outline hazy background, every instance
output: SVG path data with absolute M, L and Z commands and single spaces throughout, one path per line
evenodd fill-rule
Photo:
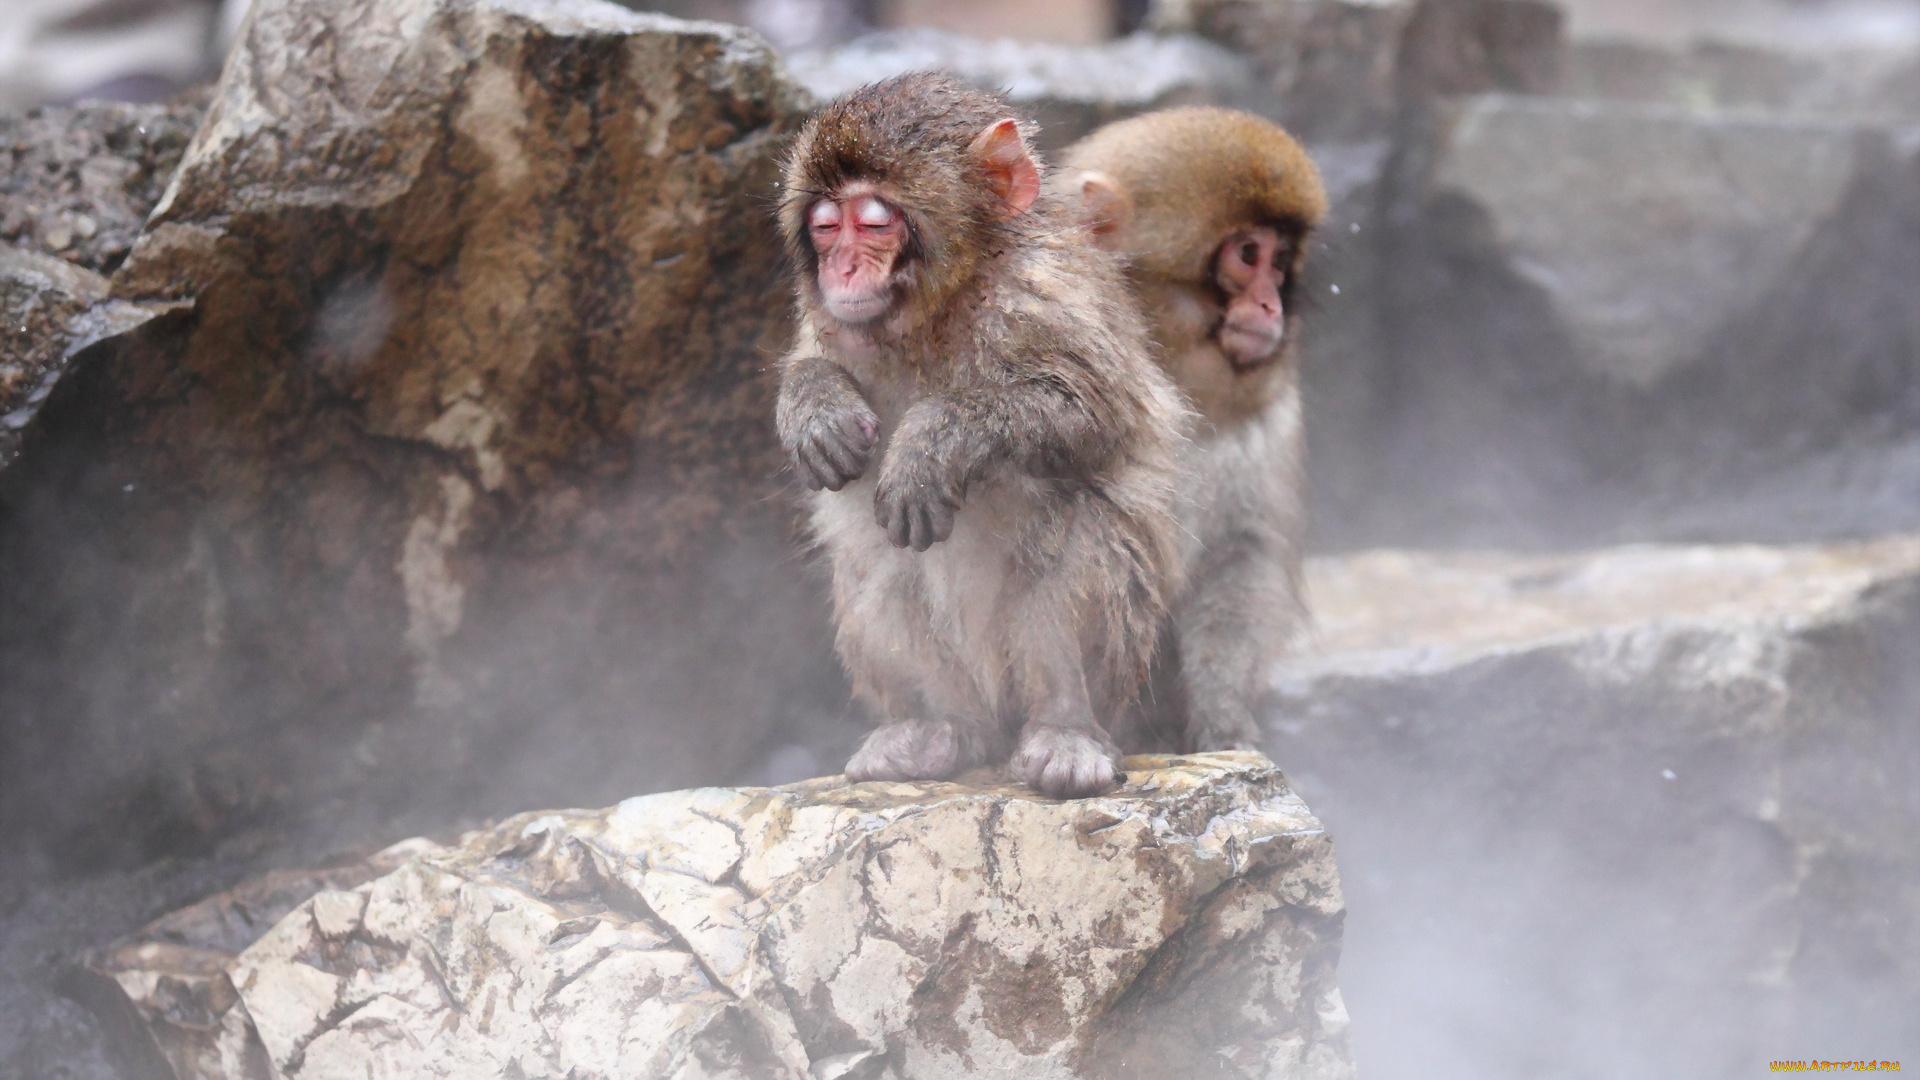
M 418 656 L 380 652 L 388 626 L 342 625 L 324 640 L 275 641 L 201 677 L 154 641 L 248 631 L 242 616 L 286 581 L 229 556 L 218 520 L 181 526 L 160 586 L 142 537 L 117 535 L 103 499 L 145 491 L 90 464 L 44 475 L 38 531 L 6 548 L 13 566 L 54 570 L 10 593 L 56 608 L 68 594 L 91 598 L 58 643 L 0 608 L 11 744 L 0 748 L 15 789 L 0 795 L 23 833 L 0 861 L 0 1078 L 113 1077 L 115 1067 L 85 1013 L 46 987 L 77 951 L 256 870 L 380 846 L 415 830 L 441 835 L 537 803 L 602 804 L 641 788 L 784 781 L 835 770 L 860 729 L 824 659 L 824 630 L 761 616 L 810 572 L 775 528 L 714 540 L 698 575 L 582 595 L 540 560 L 573 558 L 579 537 L 488 555 L 535 571 L 475 604 L 449 679 L 470 696 L 415 698 Z M 1674 807 L 1644 757 L 1676 707 L 1663 699 L 1608 699 L 1522 671 L 1459 688 L 1329 706 L 1348 730 L 1403 709 L 1443 731 L 1378 737 L 1339 733 L 1275 748 L 1342 846 L 1350 903 L 1347 987 L 1360 1074 L 1373 1078 L 1738 1076 L 1770 1058 L 1901 1057 L 1920 1068 L 1914 993 L 1876 952 L 1830 957 L 1814 990 L 1783 996 L 1757 976 L 1728 991 L 1751 915 L 1726 899 L 1799 874 L 1775 835 L 1740 822 L 1731 843 Z M 1469 461 L 1471 447 L 1422 445 L 1417 424 L 1393 457 L 1362 443 L 1392 424 L 1341 430 L 1329 418 L 1431 418 L 1438 438 L 1478 438 L 1484 388 L 1463 378 L 1467 358 L 1525 359 L 1561 348 L 1538 289 L 1485 271 L 1482 222 L 1433 211 L 1391 250 L 1432 275 L 1397 287 L 1402 322 L 1345 333 L 1353 296 L 1366 296 L 1377 176 L 1421 168 L 1413 153 L 1384 167 L 1381 147 L 1329 139 L 1322 161 L 1343 200 L 1321 256 L 1318 308 L 1334 347 L 1308 357 L 1321 554 L 1380 547 L 1571 550 L 1636 541 L 1824 541 L 1915 528 L 1912 369 L 1919 360 L 1912 337 L 1874 338 L 1884 377 L 1865 402 L 1896 449 L 1872 460 L 1841 439 L 1806 461 L 1716 487 L 1689 463 L 1637 472 L 1609 488 L 1604 451 L 1684 445 L 1698 430 L 1649 422 L 1646 401 L 1577 400 L 1521 363 L 1495 371 L 1504 398 L 1595 417 L 1568 437 L 1584 470 L 1561 479 L 1523 436 L 1487 454 L 1486 476 L 1528 473 L 1525 500 L 1481 504 L 1465 484 L 1381 483 L 1428 448 Z M 193 93 L 216 75 L 241 6 L 167 0 L 9 0 L 0 14 L 0 109 L 99 99 L 154 103 Z M 1752 381 L 1683 388 L 1689 399 L 1752 399 L 1754 442 L 1785 445 L 1795 420 L 1764 395 L 1850 363 L 1849 329 L 1919 296 L 1912 216 L 1920 175 L 1891 164 L 1841 201 L 1842 242 L 1810 245 L 1795 294 L 1759 298 L 1792 319 L 1718 346 L 1765 360 Z M 1680 50 L 1708 41 L 1776 54 L 1920 52 L 1920 0 L 1566 0 L 1567 30 L 1576 42 L 1640 42 Z M 1144 3 L 1086 0 L 693 0 L 658 11 L 749 24 L 796 57 L 876 31 L 926 26 L 984 38 L 1092 46 L 1141 29 L 1155 16 Z M 145 718 L 185 716 L 218 734 L 227 717 L 193 718 L 200 706 L 248 713 L 231 730 L 285 721 L 270 759 L 283 773 L 228 791 L 183 768 L 136 789 L 63 762 L 179 755 L 174 729 Z M 1848 652 L 1834 681 L 1845 690 L 1879 678 L 1860 714 L 1893 732 L 1877 761 L 1836 753 L 1830 787 L 1846 803 L 1849 769 L 1916 769 L 1912 624 L 1896 624 L 1871 665 Z M 353 753 L 419 779 L 376 798 L 288 810 L 273 800 L 350 740 Z M 285 493 L 286 511 L 347 545 L 360 522 L 331 513 L 335 506 L 377 505 L 381 477 L 315 467 L 311 489 Z M 355 335 L 384 318 L 361 277 L 324 277 L 319 353 L 353 355 Z M 1372 343 L 1398 357 L 1433 351 L 1433 368 L 1349 378 L 1337 360 Z M 616 477 L 586 494 L 640 519 L 664 506 L 643 482 Z M 229 608 L 183 608 L 171 587 L 215 578 Z M 1550 758 L 1537 729 L 1621 734 Z M 618 526 L 588 522 L 593 560 L 622 561 Z M 367 697 L 418 723 L 352 726 Z M 586 738 L 548 740 L 542 718 L 562 717 Z M 725 664 L 742 675 L 688 683 L 687 673 Z M 187 686 L 187 704 L 154 701 L 153 686 Z M 316 597 L 361 587 L 346 576 L 312 585 Z M 730 627 L 746 627 L 723 658 L 709 646 Z M 576 527 L 563 495 L 538 509 Z M 44 500 L 45 490 L 82 492 L 94 502 Z M 131 597 L 132 619 L 107 610 L 114 596 Z M 1900 940 L 1876 922 L 1859 940 Z M 1729 435 L 1725 461 L 1748 453 Z M 629 623 L 638 608 L 663 622 Z

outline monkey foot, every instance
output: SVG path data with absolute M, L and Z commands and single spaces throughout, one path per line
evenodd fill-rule
M 1083 730 L 1047 725 L 1033 725 L 1024 730 L 1018 748 L 1009 763 L 1015 777 L 1046 795 L 1057 798 L 1079 798 L 1101 793 L 1115 786 L 1118 752 L 1094 734 Z
M 959 771 L 961 752 L 960 741 L 951 722 L 941 720 L 907 720 L 889 723 L 871 732 L 843 770 L 850 781 L 884 780 L 892 781 L 944 779 Z

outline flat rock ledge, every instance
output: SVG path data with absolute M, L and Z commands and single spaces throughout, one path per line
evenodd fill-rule
M 1352 1077 L 1345 1008 L 1334 978 L 1345 912 L 1330 838 L 1278 770 L 1257 753 L 1128 758 L 1126 784 L 1107 798 L 1050 801 L 983 769 L 957 783 L 846 784 L 838 777 L 767 789 L 700 789 L 636 797 L 607 810 L 526 813 L 444 848 L 414 848 L 398 869 L 357 886 L 319 890 L 236 955 L 182 945 L 179 928 L 105 951 L 93 970 L 124 992 L 176 1076 L 184 1078 L 484 1077 L 783 1078 Z

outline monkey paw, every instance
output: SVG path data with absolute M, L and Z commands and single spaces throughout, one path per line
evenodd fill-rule
M 961 496 L 933 456 L 911 446 L 896 444 L 883 463 L 875 490 L 875 518 L 896 547 L 910 547 L 915 551 L 922 551 L 950 537 Z
M 1010 762 L 1010 769 L 1015 777 L 1046 795 L 1057 798 L 1077 798 L 1100 794 L 1115 785 L 1118 753 L 1112 746 L 1089 731 L 1049 725 L 1031 725 L 1023 732 L 1019 746 Z
M 810 490 L 837 491 L 866 473 L 877 441 L 878 419 L 865 402 L 851 402 L 839 408 L 820 411 L 808 419 L 796 434 L 789 449 L 797 473 Z
M 960 741 L 951 723 L 943 720 L 907 720 L 887 724 L 870 733 L 843 770 L 850 781 L 884 780 L 892 781 L 944 779 L 958 771 L 960 764 Z

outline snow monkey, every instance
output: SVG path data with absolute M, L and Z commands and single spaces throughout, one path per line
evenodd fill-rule
M 1130 278 L 1161 349 L 1159 358 L 1201 416 L 1187 454 L 1182 515 L 1189 544 L 1183 557 L 1185 584 L 1171 599 L 1171 622 L 1155 661 L 1154 693 L 1146 700 L 1150 724 L 1191 750 L 1257 748 L 1260 736 L 1254 713 L 1270 665 L 1308 625 L 1302 586 L 1304 450 L 1296 356 L 1296 283 L 1309 233 L 1325 214 L 1326 200 L 1317 170 L 1301 146 L 1282 129 L 1256 116 L 1220 108 L 1178 108 L 1108 124 L 1068 149 L 1056 184 L 1077 195 L 1102 244 L 1128 258 Z
M 1144 680 L 1180 556 L 1173 485 L 1188 415 L 1178 391 L 1154 363 L 1150 341 L 1117 259 L 1095 245 L 1074 203 L 1042 190 L 1041 165 L 1027 143 L 1031 133 L 1000 99 L 938 74 L 907 74 L 865 87 L 827 106 L 801 131 L 786 168 L 778 219 L 797 272 L 796 344 L 781 362 L 776 426 L 797 475 L 809 489 L 811 531 L 830 562 L 837 648 L 859 696 L 882 720 L 845 767 L 850 780 L 944 778 L 972 765 L 1007 759 L 1016 778 L 1053 797 L 1082 797 L 1112 786 L 1119 754 L 1102 721 L 1130 710 Z

